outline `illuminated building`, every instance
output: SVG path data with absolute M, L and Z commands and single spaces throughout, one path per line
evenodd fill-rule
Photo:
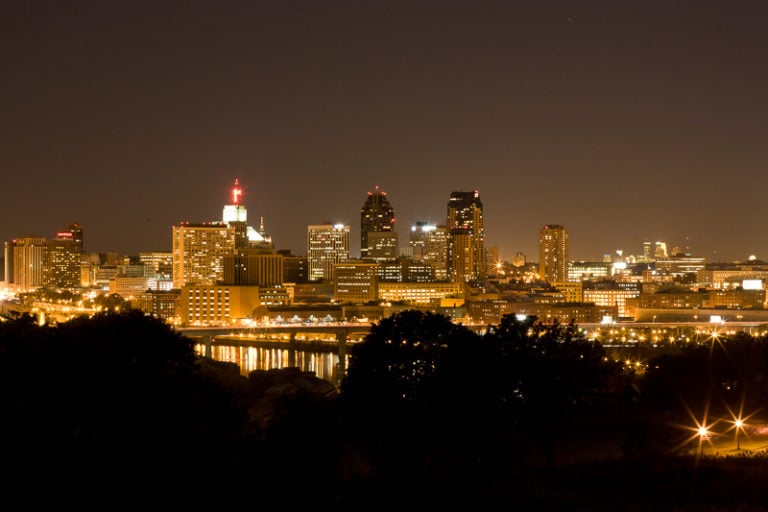
M 397 260 L 379 264 L 376 270 L 377 277 L 380 281 L 387 282 L 423 282 L 427 283 L 436 281 L 434 269 L 431 265 L 422 261 L 416 261 L 406 258 L 401 258 Z
M 448 249 L 450 237 L 450 233 L 446 226 L 438 226 L 426 232 L 424 243 L 424 247 L 423 260 L 434 268 L 434 276 L 436 281 L 448 281 Z
M 573 282 L 577 281 L 598 280 L 604 279 L 611 276 L 613 263 L 609 262 L 590 262 L 580 261 L 578 262 L 569 262 L 567 271 L 568 275 L 568 280 Z
M 245 192 L 236 178 L 234 184 L 230 191 L 229 201 L 231 203 L 224 206 L 222 214 L 222 222 L 235 229 L 235 247 L 239 249 L 252 248 L 273 248 L 272 239 L 265 233 L 263 218 L 260 218 L 259 230 L 247 225 L 247 210 L 243 202 Z
M 704 257 L 698 257 L 684 255 L 680 256 L 660 257 L 656 258 L 655 266 L 657 273 L 670 276 L 677 277 L 688 275 L 697 275 L 698 272 L 705 269 L 706 261 Z
M 568 234 L 567 230 L 561 225 L 553 225 L 544 225 L 539 232 L 539 275 L 540 279 L 546 282 L 563 282 L 568 281 L 568 253 L 569 249 Z
M 379 282 L 378 287 L 378 299 L 387 302 L 403 302 L 414 305 L 429 305 L 436 299 L 441 299 L 451 297 L 457 297 L 461 295 L 464 287 L 458 283 L 449 282 L 419 283 L 391 283 Z
M 417 221 L 410 229 L 409 245 L 412 249 L 411 257 L 415 260 L 421 260 L 424 258 L 426 251 L 426 243 L 428 234 L 436 229 L 438 227 L 431 223 L 423 221 Z
M 396 234 L 391 232 L 368 232 L 368 247 L 367 256 L 362 259 L 371 260 L 377 262 L 382 262 L 391 261 L 397 259 L 399 255 L 398 239 Z
M 168 322 L 173 322 L 176 318 L 178 314 L 181 294 L 181 290 L 154 290 L 150 291 L 145 291 L 137 295 L 131 303 L 132 306 L 143 311 L 148 314 L 162 319 Z
M 31 236 L 24 236 L 13 240 L 10 245 L 11 259 L 11 281 L 12 287 L 21 292 L 30 291 L 43 286 L 44 282 L 44 270 L 46 243 L 48 241 L 43 237 Z
M 616 306 L 619 317 L 629 317 L 625 300 L 634 298 L 639 296 L 641 291 L 641 283 L 631 282 L 599 281 L 601 282 L 586 282 L 583 286 L 583 298 L 584 302 L 591 302 L 601 306 Z
M 717 270 L 704 269 L 697 271 L 697 282 L 698 286 L 708 288 L 721 289 L 732 288 L 742 286 L 745 280 L 768 280 L 768 270 L 753 268 L 742 267 L 740 268 Z
M 581 282 L 555 282 L 551 285 L 564 295 L 564 302 L 573 303 L 579 303 L 583 301 L 583 286 Z
M 453 281 L 461 283 L 483 281 L 486 277 L 485 234 L 482 203 L 479 197 L 479 192 L 476 190 L 471 192 L 453 191 L 450 196 L 447 207 L 447 226 L 450 232 L 447 256 L 448 278 Z
M 56 238 L 46 241 L 44 254 L 43 277 L 43 286 L 49 289 L 72 289 L 80 286 L 80 264 L 81 244 L 77 242 L 70 231 L 58 232 Z
M 349 261 L 349 225 L 343 224 L 333 224 L 329 222 L 324 224 L 308 225 L 307 231 L 307 241 L 308 275 L 309 281 L 333 280 L 333 265 Z
M 378 295 L 376 271 L 378 264 L 373 262 L 357 261 L 351 261 L 343 263 L 334 264 L 334 301 L 339 302 L 357 303 L 362 304 L 377 300 Z
M 130 301 L 135 297 L 142 294 L 152 287 L 150 283 L 152 278 L 143 276 L 134 276 L 116 275 L 109 283 L 109 293 L 119 295 L 124 299 Z
M 223 261 L 225 256 L 234 252 L 235 246 L 235 228 L 231 227 L 226 224 L 217 222 L 196 224 L 183 223 L 172 228 L 173 288 L 181 288 L 186 285 L 212 285 L 223 280 Z
M 139 259 L 140 263 L 153 269 L 154 277 L 165 279 L 172 279 L 173 257 L 173 252 L 139 252 Z
M 253 286 L 236 286 L 218 285 L 204 286 L 190 285 L 182 287 L 179 308 L 179 312 L 182 325 L 236 325 L 243 321 L 252 319 L 254 310 L 260 306 L 260 296 L 259 287 Z
M 548 324 L 556 321 L 562 324 L 567 324 L 573 320 L 578 324 L 599 322 L 605 316 L 616 317 L 616 308 L 602 306 L 591 303 L 556 303 L 552 304 L 528 302 L 518 302 L 501 299 L 499 300 L 471 301 L 466 302 L 467 315 L 475 322 L 492 325 L 497 325 L 503 316 L 512 314 L 524 316 L 534 316 L 544 323 Z
M 361 209 L 361 258 L 379 261 L 398 258 L 398 248 L 397 235 L 394 228 L 395 222 L 394 210 L 388 200 L 386 193 L 379 190 L 377 185 L 374 192 L 369 192 L 366 201 Z

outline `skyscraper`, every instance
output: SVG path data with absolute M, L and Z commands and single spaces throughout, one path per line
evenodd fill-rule
M 82 225 L 76 222 L 70 222 L 66 224 L 66 231 L 72 234 L 72 238 L 76 244 L 78 251 L 82 253 L 84 250 L 83 233 L 83 229 Z
M 453 191 L 450 196 L 447 207 L 447 226 L 450 234 L 447 259 L 449 278 L 455 282 L 483 281 L 486 277 L 485 233 L 483 215 L 483 206 L 479 196 L 479 192 L 476 190 L 471 192 Z
M 229 203 L 224 206 L 222 214 L 222 222 L 235 229 L 235 244 L 238 249 L 253 248 L 274 248 L 271 238 L 266 233 L 264 229 L 263 218 L 260 218 L 259 230 L 247 225 L 247 209 L 243 203 L 245 193 L 237 178 L 230 190 Z
M 46 249 L 44 253 L 43 280 L 43 286 L 49 289 L 74 288 L 79 287 L 81 281 L 80 270 L 80 256 L 82 249 L 82 238 L 80 229 L 80 240 L 76 239 L 71 229 L 57 233 L 56 238 L 46 241 Z M 71 224 L 66 227 L 70 228 Z
M 349 261 L 349 225 L 326 223 L 308 226 L 307 235 L 308 281 L 319 281 L 324 280 L 329 281 L 333 279 L 333 264 Z
M 566 282 L 568 279 L 568 234 L 566 229 L 561 225 L 550 224 L 542 227 L 539 232 L 539 276 L 542 280 L 550 283 L 557 282 Z
M 394 229 L 395 219 L 394 210 L 388 200 L 386 193 L 379 190 L 377 185 L 374 192 L 369 192 L 366 201 L 361 209 L 361 258 L 383 261 L 396 258 L 398 253 L 397 235 Z M 372 237 L 370 233 L 378 234 Z
M 434 268 L 435 281 L 448 281 L 448 264 L 447 259 L 450 236 L 450 232 L 446 226 L 441 225 L 427 231 L 425 236 L 424 247 L 423 260 Z
M 412 249 L 412 258 L 415 260 L 421 260 L 424 258 L 426 241 L 429 232 L 433 231 L 437 228 L 434 224 L 424 221 L 417 221 L 410 229 L 410 233 L 409 244 Z
M 22 292 L 31 291 L 44 285 L 43 271 L 45 259 L 46 241 L 45 237 L 29 236 L 17 238 L 11 242 L 10 250 L 12 259 L 11 266 L 11 282 L 16 290 Z
M 172 229 L 173 288 L 181 288 L 186 285 L 213 285 L 223 280 L 224 274 L 223 256 L 234 253 L 235 247 L 235 228 L 223 223 L 200 223 L 196 224 L 182 223 Z

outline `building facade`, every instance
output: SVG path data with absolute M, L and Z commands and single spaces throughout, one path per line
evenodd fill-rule
M 562 225 L 550 224 L 542 227 L 539 232 L 539 276 L 541 280 L 551 283 L 568 281 L 568 271 L 569 251 L 568 232 Z
M 366 200 L 361 210 L 361 229 L 360 233 L 361 239 L 361 259 L 373 259 L 378 261 L 397 258 L 398 252 L 397 235 L 395 229 L 395 213 L 387 197 L 386 192 L 380 191 L 378 185 L 373 192 L 369 192 Z
M 333 281 L 333 268 L 335 264 L 346 262 L 350 259 L 349 238 L 350 230 L 349 225 L 341 224 L 324 223 L 307 226 L 307 242 L 308 276 L 309 281 Z
M 485 233 L 482 202 L 479 197 L 479 192 L 476 190 L 471 192 L 455 191 L 451 193 L 447 207 L 447 226 L 450 232 L 447 255 L 448 277 L 452 281 L 461 283 L 483 281 L 487 277 L 485 246 Z
M 172 227 L 173 288 L 181 288 L 186 285 L 212 285 L 222 281 L 224 274 L 224 257 L 234 253 L 235 245 L 235 229 L 222 222 L 196 224 L 184 223 Z
M 10 271 L 12 287 L 16 290 L 21 292 L 34 290 L 44 285 L 44 269 L 46 246 L 47 241 L 44 237 L 30 236 L 25 236 L 14 239 L 11 243 L 9 248 L 11 253 L 11 267 Z

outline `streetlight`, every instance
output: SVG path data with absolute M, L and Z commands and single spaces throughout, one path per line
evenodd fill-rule
M 739 435 L 740 431 L 743 427 L 743 422 L 741 418 L 737 418 L 734 422 L 735 429 L 736 447 L 737 451 L 741 450 L 740 449 L 740 440 Z

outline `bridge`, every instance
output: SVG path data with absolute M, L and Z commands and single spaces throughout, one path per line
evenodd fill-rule
M 289 347 L 299 349 L 308 348 L 317 349 L 320 344 L 343 352 L 346 345 L 361 342 L 370 331 L 373 323 L 345 322 L 319 322 L 315 323 L 275 323 L 246 326 L 203 326 L 175 327 L 176 331 L 191 338 L 200 339 L 207 349 L 218 340 L 224 344 L 269 345 L 284 343 Z M 722 322 L 718 323 L 699 321 L 695 322 L 624 322 L 608 324 L 588 323 L 576 325 L 588 339 L 595 339 L 607 346 L 635 346 L 639 343 L 649 345 L 668 342 L 693 341 L 743 332 L 752 335 L 765 335 L 768 331 L 768 324 L 761 322 Z M 488 324 L 463 324 L 478 334 L 484 334 L 488 328 Z

